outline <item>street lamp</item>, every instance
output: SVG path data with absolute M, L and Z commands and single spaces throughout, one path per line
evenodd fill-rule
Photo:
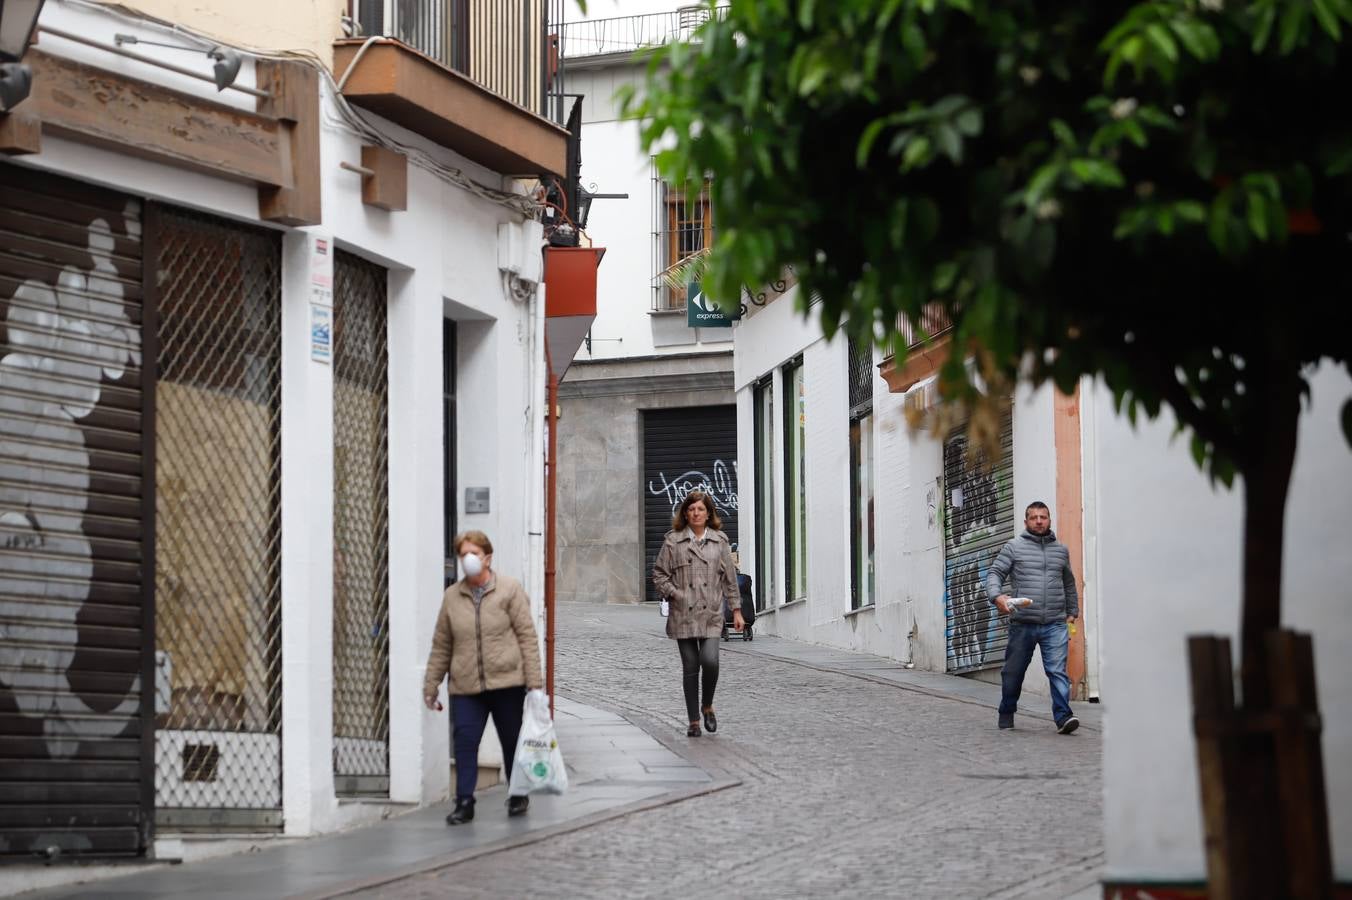
M 0 111 L 7 111 L 27 97 L 30 91 L 32 78 L 31 70 L 20 62 L 25 53 L 35 27 L 44 0 L 0 0 Z

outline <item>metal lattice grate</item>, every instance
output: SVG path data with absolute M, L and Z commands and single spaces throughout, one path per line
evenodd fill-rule
M 852 414 L 867 412 L 872 403 L 874 366 L 872 356 L 872 346 L 858 342 L 853 338 L 848 339 L 849 375 L 849 404 Z
M 388 510 L 386 270 L 341 251 L 335 258 L 334 401 L 334 758 L 339 794 L 376 794 L 388 792 L 389 678 L 388 596 Z
M 148 222 L 158 300 L 159 377 L 155 389 L 156 479 L 156 774 L 157 822 L 168 827 L 222 829 L 272 827 L 281 825 L 280 714 L 280 242 L 276 235 L 207 217 L 159 208 Z

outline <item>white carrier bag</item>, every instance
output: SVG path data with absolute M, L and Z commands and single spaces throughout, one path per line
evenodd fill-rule
M 524 701 L 523 719 L 510 776 L 509 796 L 523 796 L 533 793 L 563 793 L 567 787 L 567 774 L 557 740 L 554 725 L 550 717 L 548 696 L 542 689 L 529 690 Z

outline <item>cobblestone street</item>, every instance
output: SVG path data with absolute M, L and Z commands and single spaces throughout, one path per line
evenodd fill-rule
M 561 607 L 557 648 L 560 694 L 620 713 L 708 772 L 742 781 L 736 788 L 629 815 L 534 844 L 482 857 L 382 888 L 369 896 L 412 898 L 501 896 L 600 897 L 1040 897 L 1093 896 L 1102 857 L 1099 717 L 1095 716 L 1073 737 L 1055 735 L 1041 697 L 1032 697 L 1014 732 L 997 732 L 994 709 L 956 692 L 951 696 L 889 684 L 843 671 L 771 658 L 790 643 L 768 637 L 724 644 L 716 705 L 721 730 L 714 736 L 686 739 L 678 656 L 654 608 L 568 604 Z

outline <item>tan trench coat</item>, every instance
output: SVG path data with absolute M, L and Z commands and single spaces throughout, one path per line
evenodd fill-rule
M 702 544 L 693 540 L 688 530 L 668 532 L 654 564 L 653 582 L 659 594 L 671 603 L 666 629 L 668 638 L 719 638 L 723 623 L 725 602 L 731 609 L 740 609 L 740 597 L 729 542 L 721 531 L 710 528 L 706 530 L 707 541 Z

